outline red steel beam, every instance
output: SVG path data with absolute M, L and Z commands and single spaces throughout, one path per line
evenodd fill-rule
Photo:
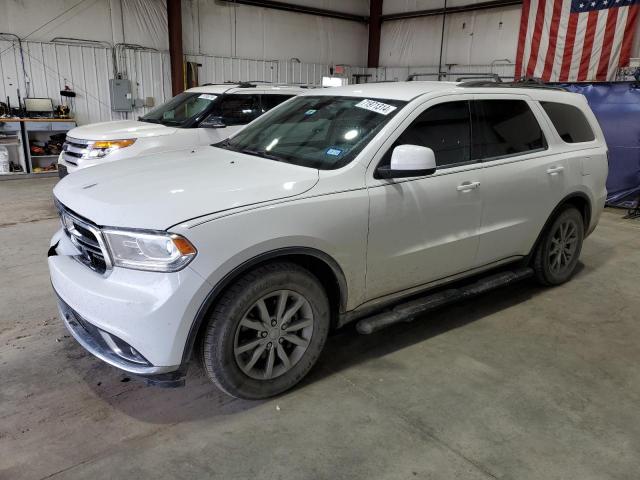
M 184 67 L 182 37 L 182 29 L 181 0 L 167 0 L 168 28 L 170 61 L 172 92 L 174 96 L 184 91 Z
M 369 32 L 368 43 L 368 57 L 367 66 L 370 68 L 377 68 L 379 65 L 379 60 L 380 50 L 382 6 L 384 0 L 370 0 Z

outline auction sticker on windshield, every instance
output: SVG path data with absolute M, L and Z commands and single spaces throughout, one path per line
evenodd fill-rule
M 200 98 L 212 101 L 216 99 L 217 97 L 216 95 L 208 94 L 202 94 L 197 98 Z
M 355 105 L 356 107 L 368 110 L 377 113 L 384 115 L 387 115 L 398 108 L 395 106 L 372 100 L 365 99 Z

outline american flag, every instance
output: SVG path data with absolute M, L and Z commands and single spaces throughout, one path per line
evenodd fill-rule
M 640 0 L 524 0 L 523 4 L 517 51 L 515 74 L 516 79 L 524 77 L 537 77 L 547 81 L 603 81 L 615 79 L 617 68 L 628 65 L 634 34 L 638 35 L 637 20 L 640 8 Z

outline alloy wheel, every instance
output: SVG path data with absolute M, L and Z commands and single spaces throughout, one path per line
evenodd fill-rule
M 268 380 L 281 376 L 292 368 L 301 358 L 308 348 L 313 332 L 314 324 L 313 311 L 309 302 L 304 296 L 291 290 L 277 290 L 262 297 L 249 308 L 237 326 L 234 341 L 234 357 L 239 368 L 248 376 L 255 379 Z
M 571 268 L 572 262 L 575 256 L 578 244 L 578 230 L 577 226 L 573 220 L 569 219 L 560 223 L 552 235 L 548 258 L 550 271 L 556 275 L 562 274 L 566 269 Z

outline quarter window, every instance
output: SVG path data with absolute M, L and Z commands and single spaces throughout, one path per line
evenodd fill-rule
M 237 125 L 243 125 L 249 123 L 261 114 L 259 99 L 258 95 L 230 95 L 223 97 L 221 105 L 221 113 L 224 124 L 228 126 Z
M 596 138 L 587 120 L 582 112 L 576 107 L 571 105 L 554 102 L 540 102 L 543 108 L 551 120 L 559 135 L 566 143 L 575 143 L 592 141 Z
M 289 99 L 293 97 L 293 95 L 274 94 L 262 95 L 262 111 L 263 113 L 271 109 Z
M 469 105 L 467 101 L 456 101 L 439 104 L 429 108 L 420 115 L 400 136 L 395 142 L 394 146 L 407 144 L 423 146 L 431 148 L 435 154 L 437 167 L 445 167 L 470 161 L 470 147 L 471 131 Z M 389 163 L 391 151 L 386 156 L 384 163 Z
M 541 128 L 526 102 L 521 100 L 506 100 L 480 100 L 474 101 L 473 141 L 473 157 L 485 159 L 521 154 L 546 148 L 546 143 Z

